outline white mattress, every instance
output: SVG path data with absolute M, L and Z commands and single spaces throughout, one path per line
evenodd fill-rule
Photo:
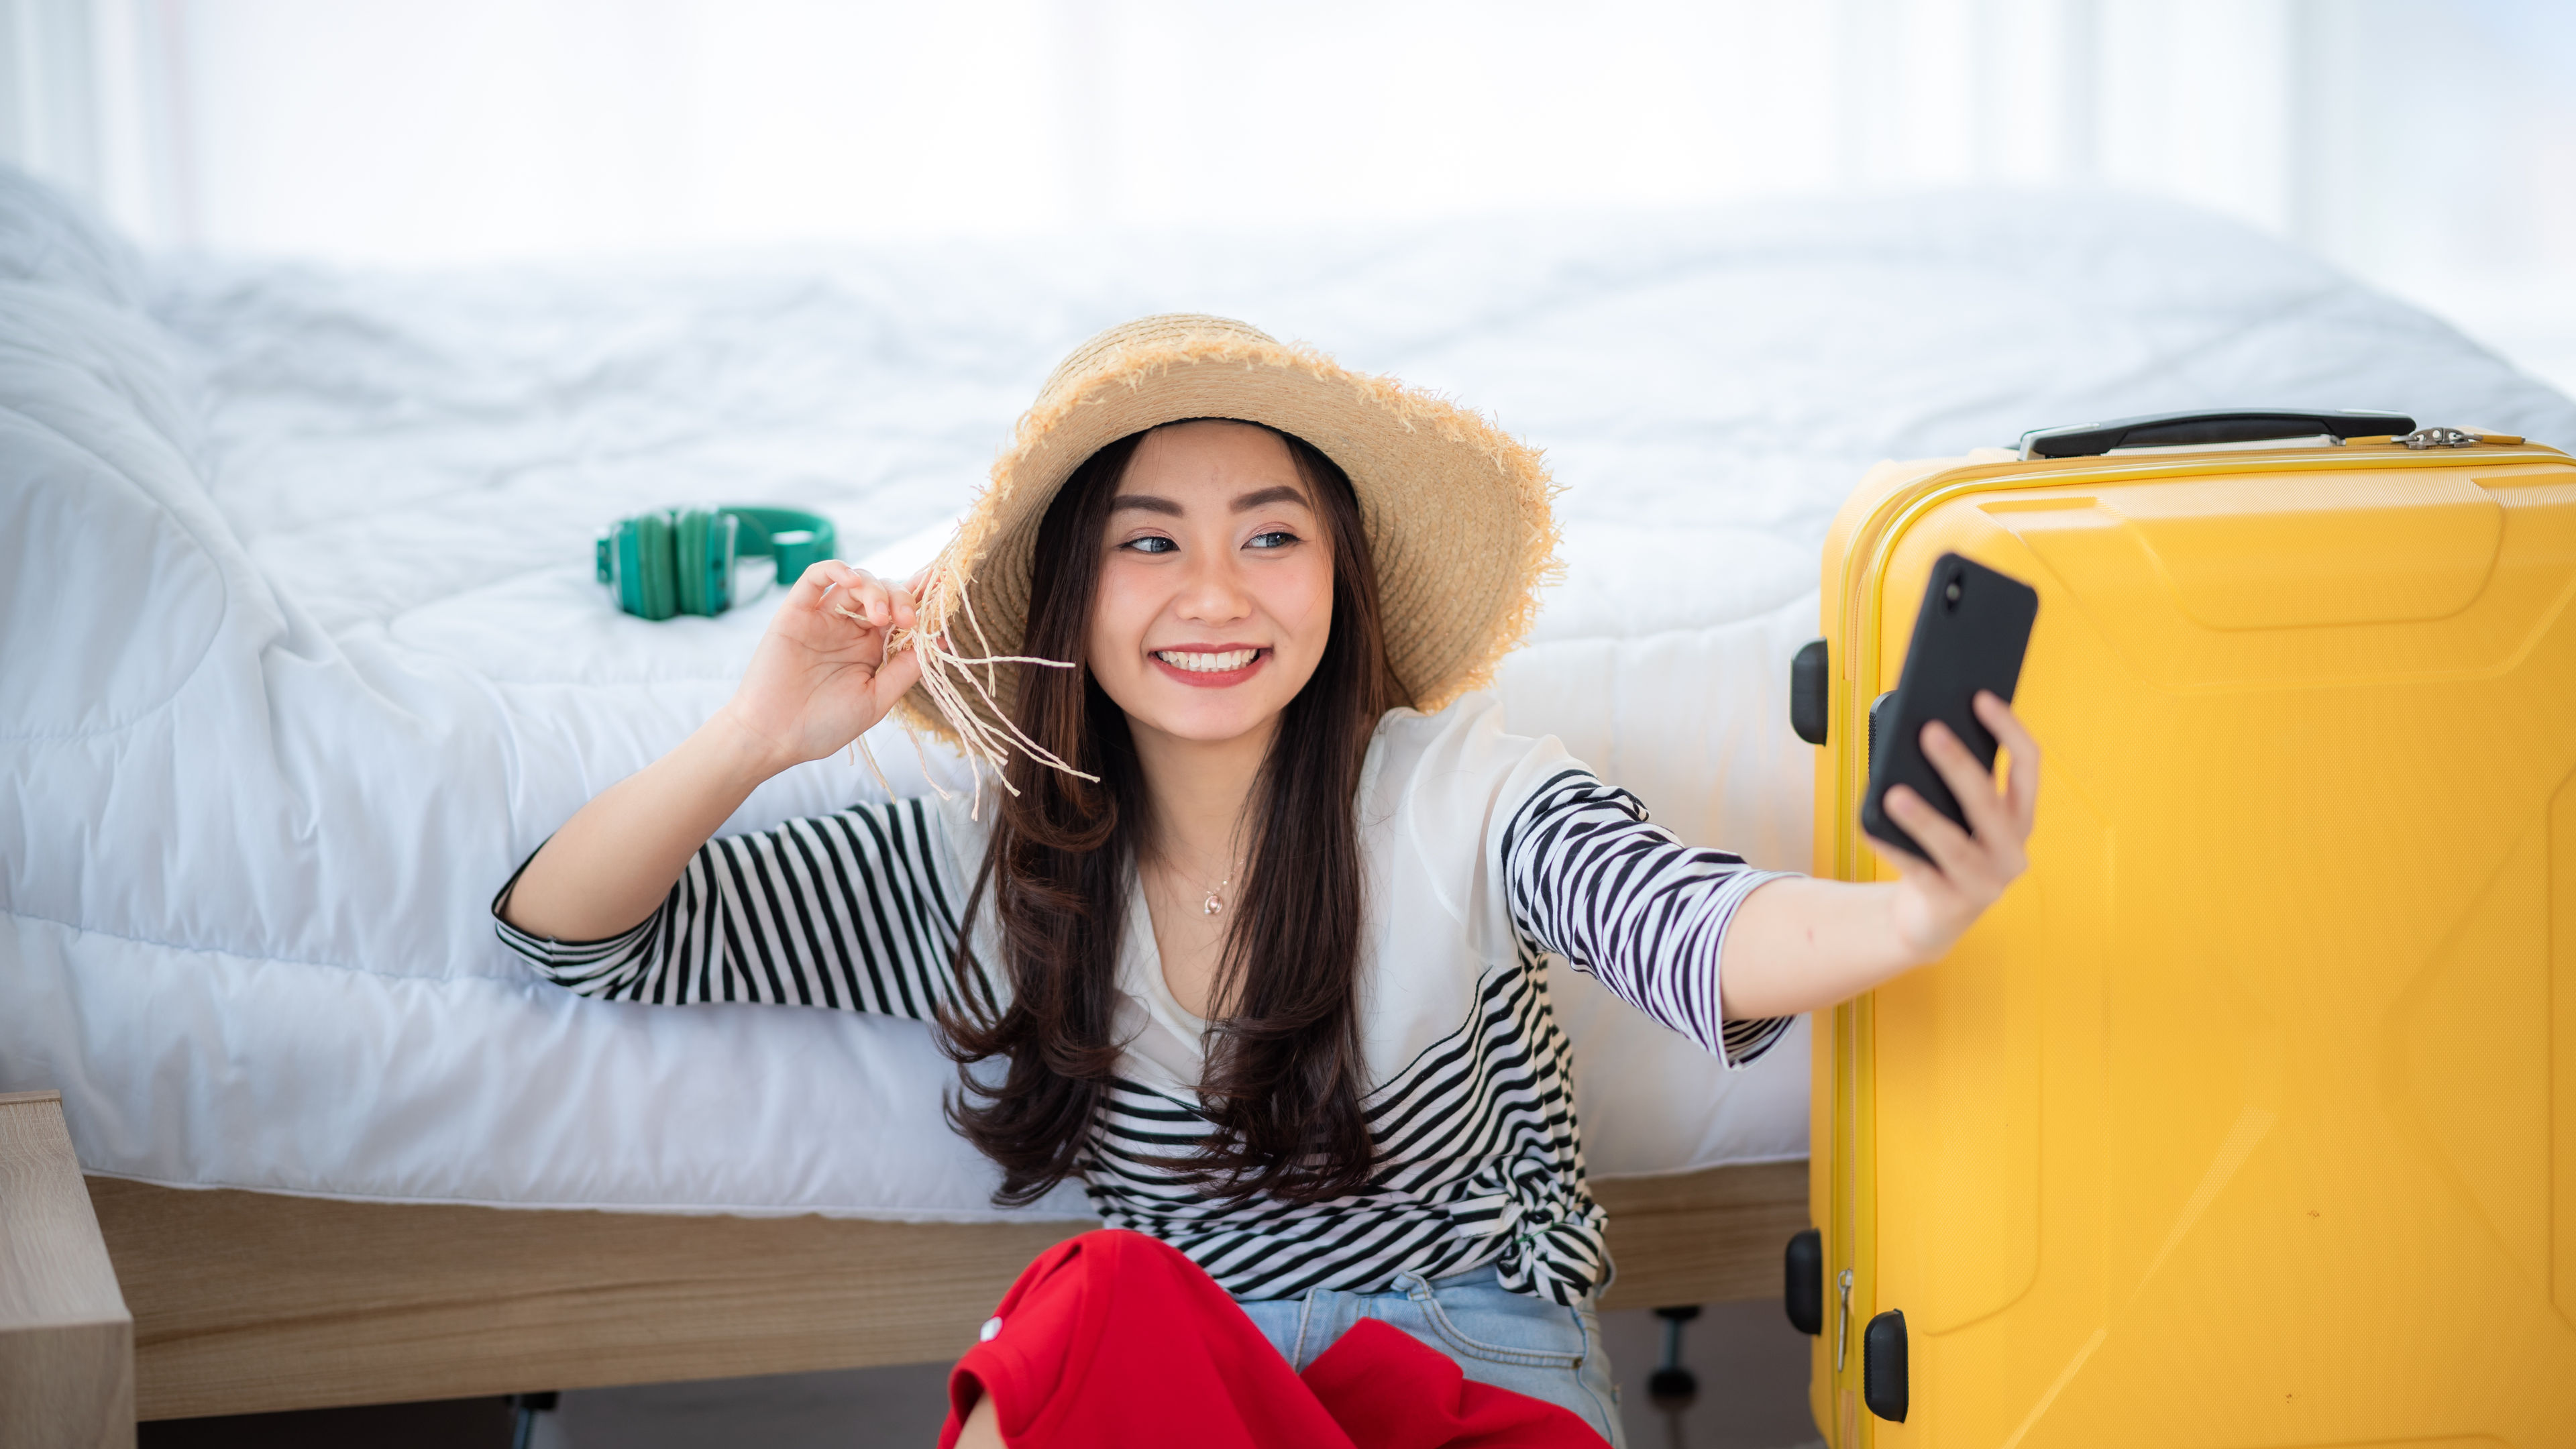
M 835 514 L 847 554 L 895 563 L 926 553 L 1057 356 L 1100 325 L 1152 310 L 1216 310 L 1467 399 L 1547 450 L 1565 490 L 1569 577 L 1499 686 L 1516 729 L 1553 733 L 1685 835 L 1779 867 L 1805 864 L 1810 754 L 1785 725 L 1786 659 L 1815 628 L 1816 549 L 1839 498 L 1872 461 L 2006 442 L 2025 427 L 2208 404 L 2363 406 L 2576 441 L 2576 408 L 2436 322 L 2228 224 L 2143 203 L 1960 197 L 1646 217 L 1537 218 L 1288 240 L 1093 240 L 738 258 L 702 266 L 383 278 L 278 266 L 142 265 L 26 181 L 0 174 L 0 899 L 0 1090 L 58 1086 L 89 1169 L 157 1181 L 400 1200 L 961 1219 L 988 1217 L 992 1172 L 940 1124 L 947 1069 L 916 1024 L 765 1007 L 670 1009 L 588 1002 L 536 985 L 490 935 L 485 903 L 507 871 L 587 796 L 672 745 L 726 695 L 767 609 L 654 625 L 616 615 L 588 579 L 591 531 L 623 510 L 690 500 L 801 502 Z M 1556 997 L 1576 1041 L 1579 1105 L 1596 1174 L 1652 1173 L 1804 1152 L 1804 1040 L 1734 1076 L 1570 975 Z M 733 822 L 750 828 L 874 794 L 864 770 L 830 760 L 775 780 Z M 911 750 L 877 742 L 900 787 L 919 788 Z M 1070 1189 L 1036 1211 L 1081 1214 Z

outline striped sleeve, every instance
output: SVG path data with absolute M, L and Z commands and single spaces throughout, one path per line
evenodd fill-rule
M 718 838 L 699 848 L 658 910 L 630 930 L 602 941 L 568 942 L 533 936 L 502 918 L 517 873 L 492 902 L 497 934 L 547 980 L 587 996 L 662 1004 L 732 1001 L 813 1006 L 926 1019 L 957 994 L 950 966 L 960 932 L 957 881 L 943 872 L 943 831 L 921 800 L 900 800 L 787 823 L 773 830 Z
M 1791 873 L 1756 870 L 1732 853 L 1687 847 L 1669 832 L 1648 822 L 1644 808 L 1630 792 L 1607 786 L 1585 769 L 1567 768 L 1549 777 L 1513 815 L 1500 846 L 1513 925 L 1541 951 L 1557 953 L 1647 1015 L 1720 1055 L 1729 1066 L 1745 1066 L 1769 1048 L 1792 1019 L 1727 1020 L 1721 1011 L 1719 966 L 1725 934 L 1736 908 L 1754 888 Z

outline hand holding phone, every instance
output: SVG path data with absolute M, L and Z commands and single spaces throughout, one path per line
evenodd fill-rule
M 1872 709 L 1873 768 L 1861 815 L 1864 830 L 1884 845 L 1898 873 L 1890 923 L 1915 960 L 1937 960 L 2027 868 L 2026 844 L 2035 823 L 2040 749 L 2009 707 L 2037 609 L 2037 594 L 2025 584 L 1952 553 L 1935 561 L 1897 690 Z M 1992 773 L 1999 745 L 2013 754 L 2009 784 L 1999 789 Z
M 1861 813 L 1862 828 L 1873 837 L 1922 860 L 1934 858 L 1886 810 L 1887 791 L 1902 784 L 1960 830 L 1973 835 L 1977 827 L 1949 782 L 1922 749 L 1925 726 L 1938 722 L 1962 743 L 1984 771 L 1991 775 L 1999 744 L 1995 735 L 1979 718 L 1973 702 L 1981 690 L 2008 704 L 2013 696 L 2038 606 L 2037 593 L 2022 582 L 1951 552 L 1935 560 L 1896 691 L 1873 707 L 1870 719 L 1872 770 Z

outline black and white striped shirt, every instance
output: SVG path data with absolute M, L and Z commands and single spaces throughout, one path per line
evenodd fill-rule
M 1558 954 L 1649 1015 L 1741 1066 L 1768 1048 L 1787 1020 L 1724 1021 L 1719 1006 L 1719 951 L 1736 905 L 1772 877 L 1721 851 L 1689 848 L 1649 821 L 1635 797 L 1603 784 L 1555 743 L 1504 735 L 1492 700 L 1474 695 L 1437 715 L 1392 711 L 1373 740 L 1358 804 L 1373 920 L 1362 978 L 1362 1037 L 1372 1085 L 1363 1101 L 1380 1162 L 1366 1189 L 1328 1203 L 1220 1202 L 1153 1161 L 1183 1156 L 1211 1130 L 1194 1094 L 1199 1029 L 1164 988 L 1141 892 L 1133 892 L 1119 979 L 1124 1056 L 1078 1167 L 1104 1221 L 1173 1243 L 1239 1299 L 1292 1297 L 1315 1287 L 1377 1292 L 1407 1271 L 1432 1279 L 1492 1263 L 1504 1287 L 1571 1304 L 1608 1279 L 1602 1213 L 1586 1187 L 1567 1042 L 1548 1004 L 1545 959 Z M 739 1000 L 925 1017 L 959 990 L 951 969 L 966 887 L 980 863 L 985 834 L 958 802 L 918 799 L 864 806 L 707 843 L 654 915 L 612 940 L 567 943 L 533 937 L 498 920 L 509 887 L 493 903 L 500 936 L 550 980 L 588 996 L 666 1004 Z M 991 963 L 989 919 L 977 923 L 976 959 Z

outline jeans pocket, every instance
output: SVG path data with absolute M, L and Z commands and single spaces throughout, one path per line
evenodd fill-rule
M 1547 1348 L 1500 1344 L 1473 1337 L 1459 1327 L 1435 1294 L 1422 1294 L 1415 1299 L 1431 1328 L 1454 1352 L 1489 1362 L 1552 1369 L 1579 1370 L 1586 1360 L 1590 1339 L 1570 1309 L 1533 1302 L 1528 1317 L 1534 1324 L 1562 1318 L 1565 1332 L 1554 1336 L 1571 1340 L 1572 1347 Z

